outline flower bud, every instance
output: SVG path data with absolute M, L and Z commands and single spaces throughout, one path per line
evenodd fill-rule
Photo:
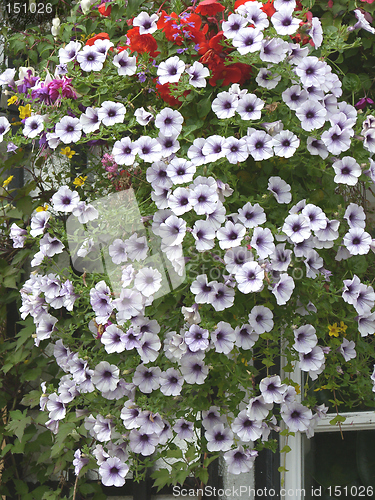
M 58 37 L 58 36 L 60 32 L 60 19 L 57 17 L 52 20 L 52 25 L 51 32 L 52 34 L 55 38 Z

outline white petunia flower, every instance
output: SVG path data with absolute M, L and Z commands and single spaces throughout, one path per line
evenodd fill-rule
M 169 58 L 165 61 L 161 62 L 157 70 L 157 74 L 160 84 L 163 85 L 167 83 L 174 83 L 178 82 L 181 76 L 185 69 L 185 63 L 181 60 L 180 60 L 178 56 L 174 56 Z
M 98 110 L 98 116 L 103 125 L 107 126 L 111 126 L 117 123 L 123 123 L 126 111 L 125 107 L 122 103 L 118 103 L 110 101 L 104 101 L 101 106 Z

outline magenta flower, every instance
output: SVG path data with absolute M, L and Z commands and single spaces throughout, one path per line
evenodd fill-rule
M 52 82 L 48 84 L 48 90 L 50 98 L 54 102 L 62 97 L 76 99 L 77 95 L 71 84 L 72 78 L 65 78 L 63 79 L 56 79 L 52 80 Z M 61 93 L 60 91 L 61 88 Z
M 367 105 L 371 105 L 375 103 L 374 102 L 371 98 L 363 97 L 355 104 L 355 107 L 358 109 L 364 109 Z

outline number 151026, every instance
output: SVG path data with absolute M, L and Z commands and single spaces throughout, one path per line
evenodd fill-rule
M 327 489 L 329 496 L 338 497 L 342 496 L 346 498 L 349 494 L 351 498 L 352 497 L 373 498 L 373 486 L 364 487 L 366 486 L 358 486 L 352 485 L 354 486 L 331 486 L 327 487 Z
M 43 14 L 47 13 L 48 14 L 52 13 L 52 3 L 34 2 L 25 2 L 23 3 L 10 3 L 6 4 L 6 9 L 9 14 L 18 14 L 23 13 L 25 14 L 29 13 L 34 14 Z

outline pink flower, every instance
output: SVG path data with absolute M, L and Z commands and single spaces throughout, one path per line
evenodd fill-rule
M 358 109 L 364 109 L 366 106 L 370 104 L 374 104 L 374 102 L 373 100 L 369 98 L 363 97 L 355 104 L 355 107 Z
M 106 171 L 112 173 L 116 173 L 118 170 L 118 165 L 115 161 L 113 156 L 109 154 L 105 153 L 102 159 L 102 163 L 105 168 Z
M 76 99 L 77 95 L 71 84 L 72 78 L 65 78 L 63 79 L 56 79 L 52 80 L 52 82 L 48 84 L 48 90 L 51 100 L 55 102 L 57 100 L 62 97 Z

